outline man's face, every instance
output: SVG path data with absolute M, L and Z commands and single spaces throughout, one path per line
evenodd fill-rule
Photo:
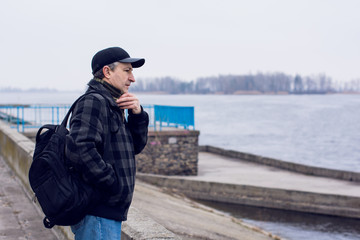
M 135 79 L 133 73 L 132 74 L 133 69 L 131 64 L 129 63 L 120 63 L 120 61 L 113 71 L 109 68 L 108 75 L 108 79 L 109 83 L 124 93 L 128 92 L 128 90 L 132 82 L 135 82 Z

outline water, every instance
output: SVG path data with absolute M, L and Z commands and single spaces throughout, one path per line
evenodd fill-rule
M 240 95 L 177 95 L 173 96 L 165 95 L 156 96 L 150 95 L 144 95 L 140 97 L 144 102 L 156 104 L 181 105 L 195 106 L 195 126 L 200 132 L 200 145 L 210 145 L 255 154 L 308 165 L 360 172 L 360 95 L 285 95 L 280 96 L 264 95 L 258 96 Z
M 140 101 L 145 104 L 151 104 L 185 106 L 195 106 L 195 126 L 200 132 L 199 145 L 211 145 L 227 149 L 235 150 L 297 163 L 334 169 L 360 172 L 360 95 L 227 95 L 156 95 L 138 94 Z M 27 104 L 70 104 L 82 93 L 78 92 L 58 93 L 0 93 L 0 104 L 12 103 Z
M 259 95 L 255 96 L 247 95 L 154 95 L 138 94 L 140 101 L 145 104 L 151 104 L 185 106 L 195 106 L 195 128 L 200 131 L 199 144 L 215 146 L 308 165 L 360 172 L 360 95 Z M 218 209 L 275 234 L 288 239 L 313 239 L 326 240 L 335 239 L 348 240 L 360 239 L 360 221 L 356 220 L 309 214 L 225 204 L 215 204 L 207 202 L 206 204 Z M 12 103 L 27 104 L 70 104 L 82 93 L 0 93 L 0 104 Z
M 201 201 L 195 200 L 201 203 L 222 211 L 240 219 L 247 223 L 257 226 L 280 237 L 285 239 L 298 240 L 308 239 L 321 240 L 356 240 L 360 239 L 360 220 L 356 219 L 343 218 L 296 212 L 279 210 L 264 208 L 254 207 L 232 204 L 217 203 L 206 201 Z

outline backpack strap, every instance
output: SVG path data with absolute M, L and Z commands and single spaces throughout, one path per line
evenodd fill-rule
M 71 113 L 72 113 L 78 101 L 87 95 L 94 94 L 98 94 L 102 96 L 105 100 L 107 108 L 108 114 L 108 119 L 110 119 L 110 105 L 109 101 L 103 94 L 99 92 L 94 90 L 91 90 L 87 92 L 79 97 L 72 105 L 68 111 L 61 124 L 61 126 L 64 126 L 60 129 L 65 129 L 66 126 Z M 108 143 L 110 143 L 110 134 L 106 134 L 108 135 L 104 140 L 104 146 Z M 54 129 L 54 127 L 58 127 L 59 126 L 49 125 L 45 125 L 41 128 L 45 128 Z M 107 125 L 110 126 L 110 123 Z M 105 156 L 105 153 L 104 154 Z
M 92 93 L 97 93 L 101 95 L 103 95 L 95 91 L 89 91 L 79 97 L 78 98 L 71 106 L 64 118 L 60 125 L 61 126 L 59 129 L 59 125 L 50 124 L 46 124 L 40 127 L 36 135 L 36 141 L 37 143 L 40 139 L 39 138 L 41 134 L 43 129 L 47 129 L 53 131 L 65 130 L 67 125 L 70 114 L 72 113 L 78 101 L 87 95 L 91 94 Z
M 75 107 L 79 100 L 86 96 L 87 95 L 94 93 L 97 93 L 103 96 L 102 94 L 96 91 L 90 91 L 88 92 L 87 92 L 79 97 L 71 106 L 63 120 L 61 124 L 64 127 L 66 127 L 70 114 L 72 113 Z

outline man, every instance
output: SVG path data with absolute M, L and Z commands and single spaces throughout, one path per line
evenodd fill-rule
M 93 186 L 100 200 L 95 206 L 90 209 L 87 216 L 77 224 L 71 227 L 75 235 L 75 240 L 83 240 L 120 239 L 121 233 L 121 222 L 127 220 L 127 215 L 132 199 L 135 181 L 135 160 L 134 156 L 142 151 L 146 144 L 149 119 L 147 114 L 141 106 L 138 99 L 135 95 L 128 92 L 130 85 L 135 82 L 133 68 L 141 67 L 146 60 L 137 58 L 130 58 L 129 54 L 123 49 L 118 47 L 113 47 L 102 50 L 95 54 L 92 60 L 92 69 L 94 77 L 88 84 L 88 94 L 77 103 L 70 121 L 70 133 L 66 140 L 66 155 L 69 161 L 81 175 L 85 182 Z M 128 118 L 124 117 L 124 109 L 128 109 Z

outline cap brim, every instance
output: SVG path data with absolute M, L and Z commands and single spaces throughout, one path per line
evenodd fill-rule
M 127 63 L 131 63 L 132 67 L 134 68 L 138 68 L 144 65 L 145 61 L 145 59 L 139 58 L 126 58 L 121 60 L 118 62 Z

